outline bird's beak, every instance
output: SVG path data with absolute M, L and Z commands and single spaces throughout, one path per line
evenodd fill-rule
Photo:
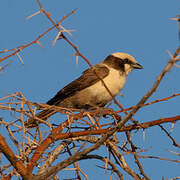
M 143 69 L 143 66 L 139 65 L 141 64 L 136 63 L 132 65 L 134 69 Z

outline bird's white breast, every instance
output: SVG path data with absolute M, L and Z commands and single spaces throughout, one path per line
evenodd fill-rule
M 103 80 L 106 85 L 111 92 L 113 96 L 115 96 L 120 93 L 121 89 L 123 88 L 126 81 L 126 77 L 125 74 L 120 73 L 119 71 L 113 68 L 109 68 L 110 71 L 109 72 L 108 76 L 106 76 Z M 112 99 L 112 98 L 107 90 L 104 86 L 101 81 L 98 81 L 98 82 L 91 86 L 87 88 L 90 93 L 94 96 L 98 97 L 99 100 L 108 100 L 108 101 Z

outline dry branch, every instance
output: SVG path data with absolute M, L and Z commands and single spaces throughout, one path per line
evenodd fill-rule
M 98 112 L 86 112 L 80 111 L 76 114 L 73 114 L 76 109 L 69 109 L 29 102 L 23 95 L 21 92 L 5 97 L 15 99 L 19 102 L 11 102 L 1 103 L 0 109 L 5 110 L 12 111 L 20 113 L 20 118 L 13 122 L 7 123 L 1 120 L 1 122 L 7 129 L 19 151 L 19 157 L 13 153 L 9 146 L 2 135 L 0 135 L 0 150 L 6 157 L 15 169 L 13 173 L 9 173 L 4 179 L 10 179 L 13 174 L 17 173 L 21 175 L 23 179 L 31 179 L 35 180 L 44 179 L 54 176 L 61 170 L 70 165 L 74 164 L 75 169 L 78 177 L 81 179 L 80 172 L 86 177 L 87 177 L 79 167 L 78 161 L 86 159 L 98 159 L 105 162 L 105 169 L 107 169 L 107 165 L 111 165 L 111 170 L 117 174 L 120 179 L 123 179 L 123 174 L 121 174 L 116 165 L 118 164 L 121 168 L 124 171 L 135 179 L 142 179 L 139 174 L 134 171 L 127 163 L 125 160 L 124 155 L 129 154 L 133 155 L 140 172 L 144 177 L 146 179 L 150 179 L 144 171 L 143 167 L 138 158 L 151 158 L 163 160 L 170 160 L 154 156 L 142 156 L 138 153 L 143 151 L 136 152 L 136 148 L 134 142 L 131 140 L 129 132 L 133 130 L 145 129 L 153 126 L 160 125 L 162 129 L 168 136 L 176 147 L 180 147 L 174 139 L 161 125 L 164 123 L 174 123 L 180 119 L 180 115 L 168 118 L 161 118 L 161 119 L 144 123 L 136 123 L 132 125 L 125 126 L 125 123 L 134 116 L 137 111 L 144 106 L 151 105 L 155 103 L 168 100 L 171 98 L 179 96 L 180 94 L 175 94 L 169 97 L 153 101 L 145 104 L 148 99 L 157 89 L 165 75 L 174 67 L 179 59 L 178 55 L 180 52 L 180 47 L 178 47 L 176 51 L 158 77 L 152 87 L 136 105 L 126 109 L 123 108 L 113 96 L 102 79 L 94 72 L 101 81 L 106 89 L 112 97 L 115 103 L 121 110 L 114 112 L 106 112 L 116 120 L 115 125 L 111 122 L 107 124 L 101 124 L 96 116 Z M 50 13 L 46 12 L 39 0 L 37 0 L 40 8 L 40 12 L 46 16 L 53 25 L 53 26 L 37 37 L 34 41 L 9 50 L 4 51 L 3 53 L 13 51 L 12 53 L 0 59 L 1 62 L 16 54 L 26 48 L 34 44 L 39 44 L 39 39 L 56 27 L 59 38 L 64 40 L 75 50 L 75 54 L 85 60 L 88 65 L 93 68 L 93 67 L 89 61 L 78 49 L 77 45 L 73 44 L 65 34 L 65 31 L 61 24 L 66 18 L 75 13 L 75 10 L 69 13 L 65 16 L 57 23 L 52 19 Z M 48 108 L 53 108 L 58 112 L 68 115 L 68 119 L 64 121 L 57 127 L 53 129 L 52 125 L 48 122 L 45 122 L 35 116 L 33 109 L 37 105 L 39 109 Z M 45 138 L 42 130 L 40 126 L 34 131 L 28 130 L 24 125 L 24 116 L 27 116 L 45 124 L 49 127 L 50 134 Z M 114 164 L 110 159 L 96 155 L 89 155 L 90 152 L 96 150 L 101 146 L 107 146 L 110 150 L 108 151 L 112 156 L 117 164 Z M 126 132 L 127 138 L 127 142 L 123 144 L 123 148 L 118 147 L 110 137 L 118 132 Z M 57 163 L 56 165 L 52 166 L 52 164 L 66 146 L 67 147 L 66 156 L 69 152 L 68 158 Z M 61 142 L 47 158 L 45 155 L 47 150 L 52 149 L 50 145 L 59 140 L 67 140 Z M 15 132 L 10 129 L 11 126 L 20 129 L 16 132 L 22 132 L 22 140 L 16 144 Z M 40 161 L 43 164 L 36 174 L 32 174 Z M 75 153 L 71 153 L 68 145 L 74 143 L 75 145 L 74 149 Z M 121 120 L 120 112 L 123 112 L 127 115 Z M 32 144 L 31 148 L 26 151 L 25 145 L 29 145 Z M 20 158 L 26 155 L 28 160 L 20 159 Z M 88 142 L 95 144 L 91 146 L 86 146 Z M 85 142 L 76 150 L 81 141 Z M 128 151 L 128 142 L 132 148 Z M 179 163 L 178 159 L 170 161 Z M 17 125 L 17 121 L 21 123 L 21 126 Z M 37 149 L 32 149 L 33 145 L 35 145 Z M 120 154 L 119 149 L 125 152 Z M 88 120 L 82 119 L 88 116 Z M 79 131 L 80 127 L 84 130 Z M 128 114 L 128 110 L 132 110 Z M 97 137 L 93 136 L 95 135 L 100 135 Z M 29 109 L 27 111 L 25 106 Z M 73 127 L 74 124 L 78 126 Z
M 15 155 L 11 149 L 6 142 L 4 137 L 0 134 L 0 150 L 6 157 L 12 165 L 23 178 L 27 178 L 28 177 L 27 173 L 28 174 L 26 170 L 23 165 L 23 164 Z

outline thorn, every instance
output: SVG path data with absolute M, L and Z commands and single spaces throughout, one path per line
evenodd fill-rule
M 173 121 L 169 134 L 171 134 L 173 131 L 175 123 Z
M 18 52 L 16 53 L 22 64 L 24 65 L 24 63 L 21 57 Z M 21 49 L 20 50 L 21 52 Z
M 174 66 L 178 68 L 180 68 L 180 65 L 179 65 L 175 63 Z
M 171 52 L 167 49 L 167 52 L 171 59 L 172 57 L 173 59 L 173 56 Z
M 36 15 L 40 14 L 40 11 L 37 12 L 25 18 L 27 20 L 31 18 Z
M 61 31 L 59 32 L 58 33 L 52 43 L 54 47 L 54 45 L 55 45 L 57 40 L 62 39 L 61 37 L 60 39 L 60 37 L 62 33 Z
M 36 42 L 40 47 L 41 48 L 42 48 L 42 44 L 38 41 Z
M 145 129 L 143 129 L 143 143 L 145 143 Z
M 71 56 L 76 56 L 76 65 L 78 65 L 78 59 L 79 55 L 77 52 Z
M 76 65 L 78 65 L 78 57 L 80 56 L 76 55 Z
M 69 30 L 65 29 L 62 25 L 59 24 L 59 26 L 62 30 L 62 32 L 66 32 L 71 36 L 73 35 L 69 32 L 74 32 L 76 30 Z
M 180 21 L 180 18 L 168 18 L 171 20 Z

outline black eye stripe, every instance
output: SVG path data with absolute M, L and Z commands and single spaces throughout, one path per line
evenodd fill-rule
M 124 64 L 132 64 L 132 62 L 127 58 L 124 59 Z

